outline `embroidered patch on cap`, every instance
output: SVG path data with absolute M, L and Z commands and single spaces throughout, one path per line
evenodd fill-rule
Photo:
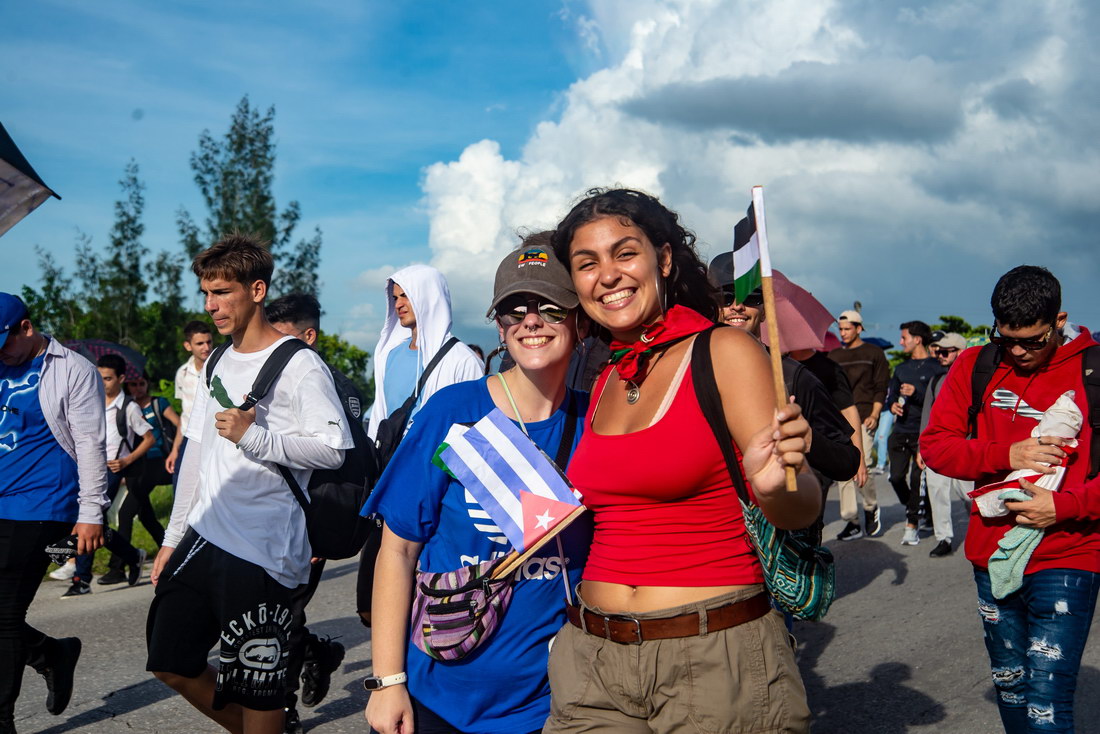
M 546 252 L 538 249 L 530 249 L 522 252 L 519 257 L 518 264 L 521 268 L 529 264 L 535 264 L 544 266 L 548 260 L 548 256 Z

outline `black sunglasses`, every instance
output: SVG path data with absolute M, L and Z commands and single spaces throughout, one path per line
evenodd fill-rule
M 935 356 L 946 358 L 951 354 L 959 350 L 956 348 L 940 348 L 935 350 L 934 349 Z
M 997 334 L 995 328 L 990 329 L 988 336 L 990 342 L 998 346 L 1006 348 L 1010 348 L 1018 346 L 1027 351 L 1037 351 L 1043 349 L 1049 342 L 1054 332 L 1053 324 L 1042 337 L 1017 338 L 1009 337 Z
M 763 305 L 763 298 L 762 293 L 756 292 L 752 292 L 739 304 L 749 308 L 761 308 Z M 728 308 L 737 304 L 734 289 L 723 289 L 723 305 Z
M 512 326 L 520 323 L 533 311 L 538 313 L 540 319 L 549 324 L 561 323 L 568 317 L 570 310 L 549 302 L 540 302 L 538 298 L 523 298 L 508 299 L 497 307 L 497 318 L 503 326 Z

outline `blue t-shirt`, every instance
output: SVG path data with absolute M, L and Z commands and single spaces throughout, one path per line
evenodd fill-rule
M 387 356 L 385 373 L 383 382 L 387 413 L 391 414 L 401 407 L 404 403 L 414 392 L 423 367 L 419 361 L 421 351 L 407 348 L 411 340 L 406 340 L 389 351 Z
M 565 622 L 566 592 L 557 543 L 552 540 L 520 569 L 509 609 L 491 638 L 466 658 L 450 662 L 435 661 L 409 641 L 406 659 L 409 693 L 459 730 L 481 734 L 513 734 L 541 729 L 550 712 L 550 693 L 547 670 L 550 641 Z M 484 378 L 450 385 L 431 396 L 412 424 L 363 510 L 364 514 L 379 512 L 392 532 L 407 540 L 425 544 L 418 560 L 421 571 L 445 572 L 506 554 L 512 548 L 461 485 L 430 462 L 452 424 L 477 422 L 495 408 Z M 526 424 L 530 436 L 550 458 L 556 457 L 567 420 L 576 420 L 575 446 L 581 435 L 589 394 L 570 391 L 562 408 L 547 420 Z M 580 582 L 591 538 L 592 525 L 587 513 L 561 533 L 570 584 Z M 564 409 L 572 400 L 571 417 Z
M 149 458 L 162 458 L 166 457 L 171 448 L 158 421 L 154 405 L 159 404 L 161 417 L 167 422 L 164 412 L 170 405 L 166 398 L 154 396 L 146 407 L 142 409 L 142 414 L 146 421 L 152 428 L 154 439 L 154 444 L 147 452 L 145 456 Z
M 79 483 L 76 463 L 55 439 L 44 417 L 39 398 L 44 354 L 26 363 L 12 367 L 0 364 L 0 519 L 27 521 L 48 521 L 73 522 L 77 519 Z

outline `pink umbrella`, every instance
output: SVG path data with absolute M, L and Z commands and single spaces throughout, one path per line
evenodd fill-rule
M 835 320 L 829 311 L 807 291 L 789 280 L 777 270 L 773 270 L 773 281 L 776 303 L 776 314 L 766 314 L 766 318 L 777 318 L 780 335 L 780 346 L 783 353 L 805 349 L 823 350 L 825 345 L 825 335 L 831 325 Z M 769 344 L 767 329 L 763 329 L 761 336 L 764 343 Z

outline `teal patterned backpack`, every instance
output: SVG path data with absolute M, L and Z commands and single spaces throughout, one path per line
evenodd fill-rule
M 699 334 L 694 343 L 691 360 L 692 377 L 698 402 L 724 455 L 730 475 L 739 497 L 746 527 L 761 563 L 768 592 L 779 607 L 800 619 L 819 620 L 825 616 L 835 596 L 835 571 L 833 555 L 826 547 L 814 545 L 806 531 L 788 531 L 774 527 L 749 497 L 744 477 L 726 422 L 723 408 L 715 380 L 710 348 L 711 329 Z

